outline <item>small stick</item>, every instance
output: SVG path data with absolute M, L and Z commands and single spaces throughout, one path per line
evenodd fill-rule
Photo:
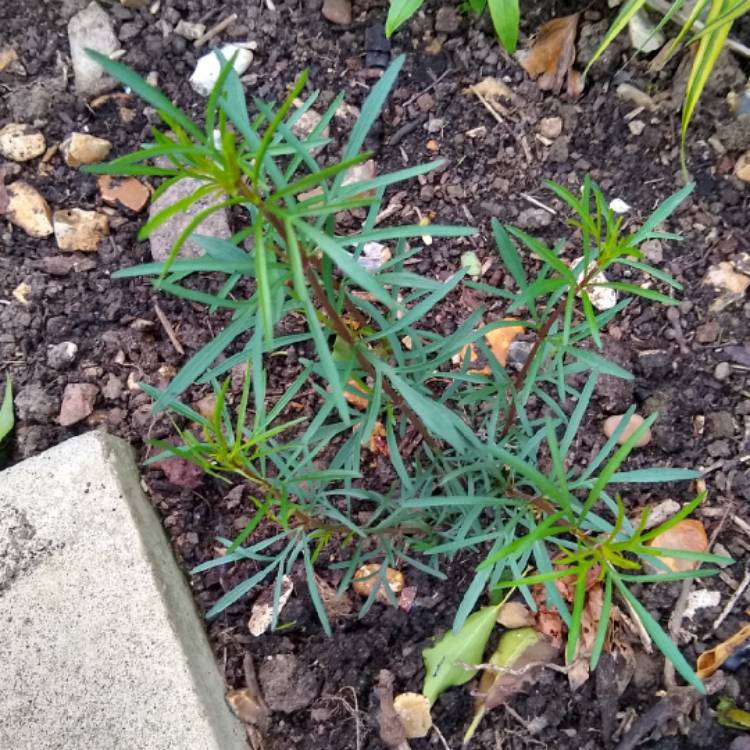
M 723 609 L 713 624 L 713 630 L 716 630 L 722 623 L 730 613 L 739 598 L 750 585 L 750 565 L 748 565 L 745 571 L 745 575 L 735 591 L 727 602 Z
M 521 197 L 527 201 L 540 208 L 546 211 L 552 215 L 557 215 L 557 211 L 548 206 L 537 199 L 525 193 L 520 193 Z
M 415 94 L 402 105 L 404 108 L 416 101 L 419 97 L 433 89 L 434 87 L 448 75 L 454 71 L 449 66 L 445 71 L 430 84 L 427 87 Z
M 186 354 L 175 332 L 173 327 L 156 301 L 154 304 L 154 309 L 159 320 L 175 350 L 181 355 Z
M 737 526 L 744 532 L 750 536 L 750 524 L 749 524 L 738 516 L 733 514 L 732 519 L 736 526 Z
M 237 20 L 237 14 L 233 13 L 216 24 L 208 30 L 199 38 L 194 43 L 194 45 L 197 49 L 201 47 L 216 36 L 222 32 Z

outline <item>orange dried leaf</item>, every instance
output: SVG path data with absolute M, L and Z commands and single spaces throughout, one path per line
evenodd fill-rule
M 709 677 L 721 667 L 724 663 L 740 645 L 750 638 L 750 624 L 744 626 L 736 633 L 728 639 L 713 648 L 706 651 L 699 655 L 696 664 L 696 674 L 699 679 L 703 680 Z
M 373 430 L 368 442 L 368 449 L 373 453 L 383 455 L 387 457 L 389 455 L 389 451 L 386 436 L 387 434 L 384 426 L 380 421 L 376 421 L 373 427 Z
M 491 330 L 484 336 L 492 353 L 501 365 L 506 366 L 508 358 L 508 352 L 511 344 L 518 336 L 524 332 L 524 326 L 508 326 Z M 514 318 L 505 318 L 504 321 L 514 321 Z
M 391 603 L 387 593 L 382 585 L 382 580 L 379 573 L 381 566 L 376 563 L 361 566 L 356 572 L 352 584 L 352 589 L 361 596 L 365 597 L 369 596 L 374 587 L 379 587 L 376 599 L 383 603 Z M 403 590 L 405 582 L 404 575 L 399 571 L 389 567 L 386 570 L 386 578 L 388 586 L 394 595 L 399 593 Z
M 544 24 L 536 36 L 530 49 L 519 53 L 519 62 L 531 77 L 536 79 L 540 89 L 553 91 L 556 95 L 561 92 L 566 78 L 568 76 L 568 89 L 571 94 L 581 87 L 572 70 L 576 52 L 575 46 L 578 18 L 578 14 L 553 19 Z
M 354 379 L 348 381 L 347 387 L 344 391 L 344 398 L 348 403 L 357 409 L 364 411 L 368 408 L 369 402 L 367 396 Z
M 656 537 L 651 541 L 649 546 L 661 549 L 671 549 L 695 552 L 705 552 L 708 547 L 708 539 L 705 528 L 701 522 L 695 519 L 686 519 L 679 522 L 674 526 Z M 660 558 L 672 571 L 688 571 L 697 567 L 698 561 L 674 558 L 664 556 Z

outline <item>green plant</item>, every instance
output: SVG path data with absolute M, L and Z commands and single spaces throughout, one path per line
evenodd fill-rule
M 385 568 L 410 566 L 441 579 L 443 562 L 468 549 L 484 554 L 457 613 L 454 630 L 459 633 L 485 591 L 495 598 L 506 585 L 517 586 L 533 607 L 529 586 L 542 583 L 570 629 L 569 653 L 574 650 L 581 613 L 577 597 L 571 613 L 553 584 L 556 578 L 596 570 L 610 588 L 642 609 L 627 588 L 627 581 L 674 580 L 667 572 L 638 578 L 642 560 L 663 570 L 658 551 L 644 545 L 650 535 L 626 518 L 617 490 L 630 482 L 673 482 L 697 477 L 695 472 L 677 469 L 621 470 L 622 464 L 655 415 L 618 448 L 621 426 L 584 467 L 570 468 L 575 435 L 580 429 L 599 374 L 633 377 L 593 349 L 602 345 L 600 330 L 636 296 L 672 305 L 678 282 L 642 261 L 638 246 L 647 239 L 680 239 L 658 228 L 693 189 L 690 185 L 664 201 L 636 232 L 626 233 L 598 187 L 587 177 L 580 198 L 553 182 L 548 187 L 572 210 L 582 259 L 572 265 L 561 258 L 562 242 L 553 249 L 518 229 L 493 223 L 499 256 L 516 282 L 516 292 L 465 280 L 465 269 L 440 282 L 409 272 L 406 263 L 422 248 L 407 246 L 406 238 L 468 234 L 470 230 L 432 225 L 376 228 L 385 187 L 436 167 L 432 163 L 350 184 L 346 172 L 370 156 L 359 151 L 403 62 L 399 58 L 370 92 L 340 161 L 321 166 L 324 131 L 342 100 L 336 99 L 309 134 L 299 137 L 295 125 L 316 99 L 314 93 L 295 111 L 293 103 L 305 85 L 302 75 L 278 109 L 255 99 L 258 116 L 250 120 L 240 80 L 227 62 L 208 101 L 205 127 L 199 128 L 161 94 L 124 66 L 95 55 L 100 64 L 158 109 L 171 133 L 153 132 L 154 144 L 89 171 L 164 177 L 158 191 L 188 176 L 203 183 L 191 196 L 154 216 L 143 229 L 142 237 L 205 194 L 216 200 L 180 236 L 168 260 L 119 271 L 117 277 L 152 276 L 156 288 L 225 313 L 223 330 L 187 362 L 163 392 L 144 386 L 158 408 L 172 411 L 182 444 L 157 443 L 163 453 L 189 460 L 219 479 L 243 478 L 256 512 L 236 540 L 220 539 L 227 551 L 194 570 L 243 563 L 249 576 L 215 602 L 208 615 L 215 616 L 266 580 L 272 581 L 275 618 L 284 577 L 300 564 L 323 628 L 331 630 L 314 565 L 325 562 L 340 575 L 339 591 L 347 589 L 364 563 L 379 563 L 377 581 L 359 614 L 367 612 L 382 589 L 392 599 Z M 512 375 L 490 352 L 484 335 L 520 323 L 512 319 L 483 322 L 484 307 L 473 311 L 447 337 L 423 324 L 429 313 L 461 283 L 507 302 L 506 314 L 519 316 L 535 338 L 524 365 Z M 198 258 L 178 258 L 180 247 L 206 214 L 229 204 L 246 209 L 249 225 L 228 241 L 196 236 L 205 254 Z M 267 372 L 292 344 L 305 350 L 298 369 L 279 396 L 267 389 Z M 211 384 L 216 399 L 212 415 L 206 418 L 179 400 L 194 383 Z M 364 483 L 363 458 L 370 450 L 388 457 L 390 476 L 377 487 Z M 686 679 L 695 679 L 677 650 L 652 619 L 642 613 L 644 625 Z M 337 235 L 335 214 L 354 207 L 367 209 L 363 228 L 353 235 Z M 394 257 L 371 272 L 359 264 L 369 243 L 391 241 Z M 589 295 L 598 287 L 608 287 L 625 297 L 611 309 L 596 312 Z M 449 366 L 454 356 L 472 346 L 487 362 L 489 375 L 471 370 L 469 355 L 457 371 Z M 225 375 L 237 365 L 245 368 L 242 389 L 234 394 Z M 311 417 L 291 419 L 297 399 L 315 404 Z M 651 279 L 648 285 L 602 278 L 604 272 Z M 170 167 L 149 165 L 157 157 L 168 159 Z M 719 561 L 711 555 L 692 555 L 692 559 Z M 538 265 L 532 280 L 523 269 Z M 357 396 L 361 410 L 348 402 Z
M 689 12 L 681 23 L 681 29 L 671 44 L 668 57 L 672 57 L 681 45 L 693 48 L 693 59 L 683 102 L 681 121 L 681 159 L 683 172 L 687 173 L 685 151 L 687 131 L 705 86 L 712 72 L 717 59 L 735 22 L 750 11 L 750 0 L 698 0 L 691 5 L 682 0 L 674 0 L 668 10 L 662 17 L 656 29 L 662 29 L 685 5 Z M 588 64 L 584 75 L 628 24 L 634 15 L 649 5 L 648 0 L 626 0 Z M 705 21 L 700 20 L 705 13 Z M 697 28 L 696 32 L 689 36 Z
M 3 398 L 0 404 L 0 446 L 12 432 L 14 425 L 13 399 L 12 388 L 12 383 L 9 375 L 6 379 Z
M 520 20 L 519 0 L 462 0 L 459 4 L 462 10 L 469 11 L 480 15 L 489 9 L 490 14 L 496 34 L 502 45 L 509 53 L 514 53 L 518 40 Z M 389 37 L 415 14 L 423 4 L 425 0 L 389 0 L 389 9 L 385 25 L 386 35 Z

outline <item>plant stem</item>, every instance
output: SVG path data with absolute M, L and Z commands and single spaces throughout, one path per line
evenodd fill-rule
M 375 368 L 358 348 L 355 339 L 346 323 L 327 296 L 318 279 L 307 255 L 302 251 L 302 261 L 306 279 L 317 301 L 329 320 L 334 330 L 352 349 L 361 368 L 372 378 L 376 378 Z M 408 418 L 428 445 L 434 449 L 438 448 L 437 441 L 433 438 L 420 418 L 405 402 L 402 397 L 393 387 L 390 382 L 384 379 L 383 388 L 394 403 Z M 263 214 L 286 244 L 288 240 L 286 228 L 281 220 L 269 210 L 262 199 L 252 187 L 243 182 L 239 182 L 238 187 L 243 196 Z M 355 308 L 347 306 L 348 310 L 361 322 L 361 318 Z

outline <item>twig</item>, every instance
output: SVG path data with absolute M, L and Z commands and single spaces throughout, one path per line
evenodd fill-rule
M 501 118 L 497 111 L 492 106 L 483 96 L 475 91 L 474 93 L 481 103 L 499 124 L 505 127 L 506 125 L 505 121 Z
M 737 601 L 744 592 L 750 585 L 750 563 L 746 567 L 744 576 L 737 588 L 728 601 L 719 615 L 713 623 L 713 630 L 715 630 L 719 627 L 729 614 L 735 605 Z
M 405 108 L 417 100 L 421 96 L 431 90 L 448 75 L 454 71 L 449 66 L 444 72 L 425 88 L 412 96 L 402 105 Z
M 525 193 L 520 193 L 521 197 L 532 204 L 546 211 L 555 217 L 557 215 L 557 211 L 543 203 L 537 199 Z
M 200 48 L 231 25 L 238 17 L 236 13 L 234 13 L 219 22 L 208 30 L 193 43 L 196 48 Z
M 737 527 L 741 530 L 750 536 L 750 524 L 749 524 L 737 515 L 733 515 L 732 520 Z
M 184 355 L 185 351 L 180 342 L 173 327 L 160 307 L 157 302 L 154 302 L 154 309 L 158 318 L 168 337 L 175 349 L 180 355 Z
M 409 122 L 404 125 L 396 131 L 390 139 L 388 143 L 389 146 L 395 146 L 408 135 L 419 127 L 428 117 L 427 112 L 419 115 Z
M 435 733 L 443 746 L 444 750 L 451 750 L 449 745 L 446 740 L 443 734 L 437 725 L 433 723 L 432 728 Z
M 726 46 L 731 50 L 745 57 L 750 58 L 750 49 L 746 46 L 732 37 L 728 37 L 725 42 Z M 646 4 L 655 10 L 665 15 L 671 11 L 672 3 L 661 0 L 646 0 Z M 671 20 L 676 23 L 683 25 L 688 17 L 681 11 L 677 11 L 672 15 Z M 705 23 L 699 19 L 694 20 L 694 30 L 699 31 L 705 27 Z

